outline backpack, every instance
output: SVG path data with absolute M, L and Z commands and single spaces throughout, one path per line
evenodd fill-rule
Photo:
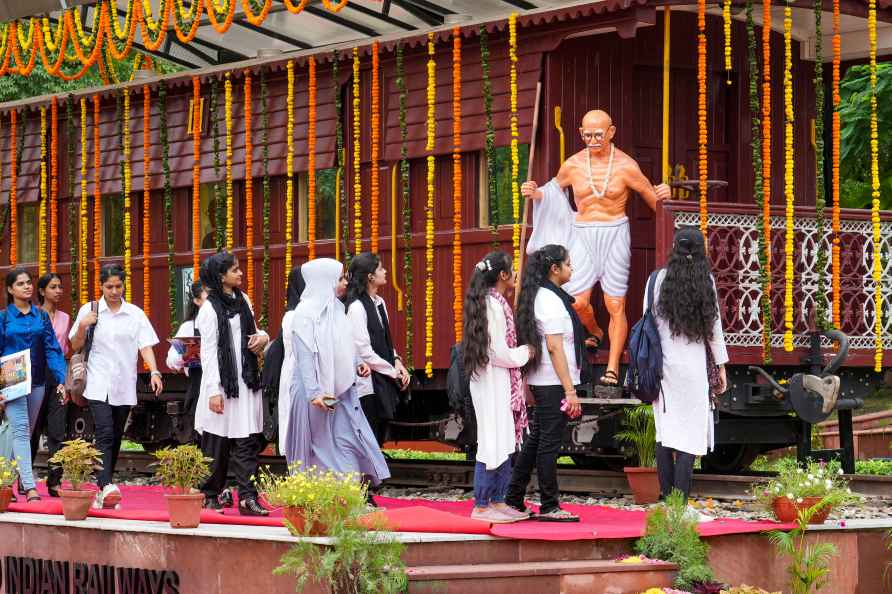
M 457 439 L 458 443 L 475 448 L 477 439 L 476 417 L 470 390 L 470 381 L 464 372 L 462 364 L 462 343 L 458 343 L 451 348 L 450 366 L 447 373 L 446 388 L 450 409 L 462 417 L 462 430 Z
M 653 298 L 654 286 L 659 270 L 652 272 L 648 280 L 646 290 L 646 309 L 642 317 L 631 329 L 629 343 L 629 362 L 625 382 L 626 387 L 633 396 L 646 403 L 653 403 L 661 394 L 662 390 L 661 386 L 663 359 L 660 338 L 653 310 Z

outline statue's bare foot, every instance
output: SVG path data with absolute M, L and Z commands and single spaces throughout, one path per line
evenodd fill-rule
M 609 369 L 599 378 L 599 383 L 604 386 L 615 387 L 619 385 L 619 381 L 617 373 L 613 370 Z

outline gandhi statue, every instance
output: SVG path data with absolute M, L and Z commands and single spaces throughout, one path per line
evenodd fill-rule
M 607 368 L 600 380 L 601 385 L 615 386 L 619 384 L 619 362 L 628 335 L 628 325 L 625 309 L 631 258 L 630 234 L 626 205 L 632 191 L 637 192 L 651 209 L 655 209 L 657 201 L 670 197 L 670 188 L 664 184 L 654 187 L 641 171 L 636 161 L 615 147 L 612 141 L 616 130 L 609 115 L 600 109 L 585 113 L 579 131 L 586 148 L 573 155 L 562 164 L 556 177 L 540 188 L 535 181 L 523 183 L 520 193 L 533 200 L 533 232 L 527 247 L 528 254 L 549 243 L 558 243 L 568 248 L 573 269 L 571 279 L 564 287 L 576 300 L 574 307 L 590 334 L 586 341 L 588 350 L 596 350 L 604 339 L 604 333 L 595 320 L 590 296 L 596 283 L 600 283 L 610 320 L 608 330 L 610 344 Z M 576 212 L 571 209 L 566 192 L 572 186 Z

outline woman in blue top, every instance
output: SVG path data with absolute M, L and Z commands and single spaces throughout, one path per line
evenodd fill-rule
M 57 393 L 60 397 L 64 396 L 64 383 L 67 371 L 66 363 L 48 315 L 42 310 L 31 303 L 34 290 L 31 278 L 26 270 L 19 268 L 9 272 L 5 278 L 9 304 L 6 310 L 0 311 L 0 343 L 3 357 L 30 348 L 31 368 L 31 392 L 26 396 L 5 400 L 0 394 L 0 406 L 5 406 L 7 417 L 13 429 L 13 451 L 18 460 L 20 489 L 25 489 L 28 502 L 40 500 L 32 472 L 30 434 L 36 423 L 44 397 L 47 368 L 58 384 Z

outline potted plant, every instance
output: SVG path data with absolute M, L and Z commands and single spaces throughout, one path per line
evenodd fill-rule
M 173 448 L 165 447 L 153 453 L 157 460 L 154 464 L 156 466 L 155 477 L 164 486 L 172 491 L 165 494 L 171 528 L 194 528 L 199 525 L 204 496 L 197 488 L 210 474 L 209 467 L 210 458 L 205 457 L 201 450 L 195 445 L 183 445 Z
M 791 459 L 778 464 L 777 476 L 764 483 L 755 485 L 753 493 L 756 499 L 773 512 L 777 520 L 787 523 L 797 521 L 799 512 L 820 505 L 809 518 L 810 524 L 822 524 L 833 508 L 860 501 L 859 497 L 853 494 L 837 463 L 809 462 L 803 469 L 795 460 Z
M 655 456 L 656 446 L 656 431 L 653 411 L 651 404 L 642 404 L 625 410 L 624 429 L 616 434 L 617 439 L 631 445 L 635 453 L 638 463 L 638 467 L 623 467 L 627 477 L 636 504 L 650 504 L 658 501 L 660 493 L 659 482 L 656 470 Z
M 317 536 L 327 534 L 332 526 L 355 521 L 359 514 L 365 511 L 366 499 L 366 488 L 360 481 L 357 473 L 343 473 L 319 469 L 315 466 L 305 467 L 298 462 L 291 465 L 287 476 L 275 475 L 265 468 L 260 471 L 256 482 L 259 490 L 271 506 L 282 507 L 288 529 L 296 536 Z
M 16 479 L 18 472 L 17 460 L 10 459 L 0 456 L 0 512 L 5 512 L 13 498 L 13 485 Z
M 81 488 L 91 480 L 95 471 L 102 468 L 101 453 L 91 444 L 79 438 L 65 442 L 63 447 L 47 462 L 61 467 L 63 480 L 69 481 L 71 489 L 60 489 L 59 493 L 62 500 L 63 513 L 66 520 L 82 520 L 86 518 L 95 495 L 95 491 Z

